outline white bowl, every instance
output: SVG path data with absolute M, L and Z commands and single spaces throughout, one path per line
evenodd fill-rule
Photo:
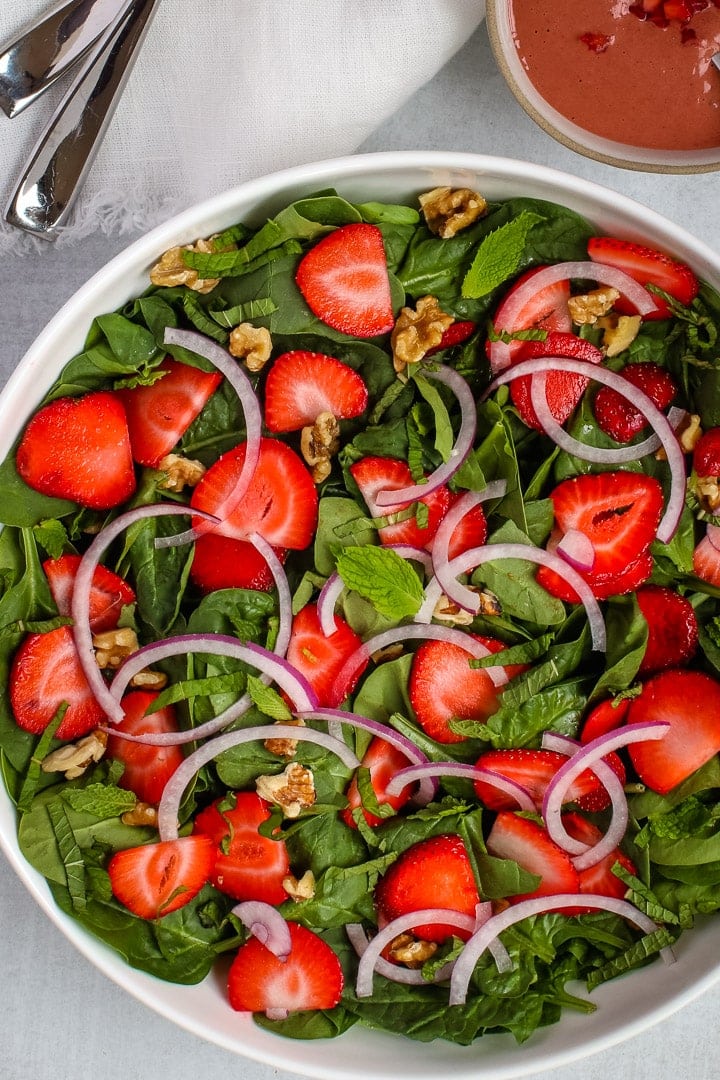
M 531 81 L 515 44 L 510 0 L 486 0 L 486 18 L 491 46 L 497 63 L 510 89 L 527 114 L 545 131 L 559 142 L 575 152 L 607 164 L 640 171 L 666 173 L 699 173 L 720 169 L 720 146 L 706 149 L 676 151 L 639 147 L 601 137 L 575 124 L 546 101 Z M 642 64 L 642 58 L 638 57 L 638 65 Z
M 0 792 L 0 843 L 12 866 L 40 906 L 63 933 L 99 969 L 149 1007 L 198 1036 L 245 1057 L 304 1075 L 342 1080 L 379 1080 L 400 1075 L 503 1080 L 562 1065 L 606 1048 L 655 1024 L 696 997 L 720 978 L 720 918 L 684 936 L 678 948 L 678 962 L 669 969 L 657 964 L 601 987 L 592 995 L 599 1008 L 592 1016 L 567 1015 L 558 1025 L 543 1029 L 521 1047 L 509 1036 L 487 1036 L 468 1048 L 440 1042 L 421 1044 L 356 1026 L 336 1041 L 298 1042 L 271 1035 L 228 1007 L 220 979 L 211 977 L 196 987 L 178 987 L 134 970 L 55 907 L 45 881 L 25 863 L 17 845 L 14 809 L 3 788 Z M 493 199 L 524 195 L 557 201 L 592 219 L 600 229 L 665 248 L 691 264 L 699 275 L 720 289 L 720 258 L 704 245 L 654 212 L 616 193 L 565 174 L 520 162 L 475 155 L 403 152 L 361 156 L 303 166 L 251 182 L 185 212 L 132 245 L 97 274 L 62 308 L 26 355 L 0 396 L 0 457 L 7 453 L 19 430 L 65 364 L 81 347 L 93 316 L 115 309 L 146 288 L 148 268 L 166 248 L 217 231 L 239 220 L 257 223 L 299 196 L 332 186 L 351 200 L 404 200 L 437 185 L 471 186 Z

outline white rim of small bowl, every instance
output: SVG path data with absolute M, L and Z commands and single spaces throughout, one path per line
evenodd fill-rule
M 536 89 L 521 62 L 513 41 L 510 13 L 511 0 L 486 0 L 486 20 L 491 47 L 497 64 L 508 86 L 518 102 L 535 123 L 558 142 L 577 153 L 600 162 L 635 171 L 684 174 L 712 172 L 720 169 L 720 146 L 696 151 L 668 151 L 637 147 L 598 136 L 575 124 L 551 106 Z
M 486 1036 L 467 1048 L 444 1042 L 419 1043 L 356 1025 L 337 1040 L 302 1042 L 276 1036 L 257 1027 L 248 1016 L 233 1013 L 223 996 L 218 974 L 191 988 L 170 984 L 127 966 L 121 957 L 57 909 L 44 879 L 26 863 L 17 845 L 15 811 L 4 786 L 0 785 L 0 845 L 13 869 L 46 915 L 78 950 L 105 975 L 158 1014 L 204 1040 L 252 1060 L 324 1080 L 397 1080 L 398 1068 L 410 1069 L 419 1080 L 447 1074 L 459 1080 L 507 1080 L 572 1063 L 629 1039 L 678 1011 L 720 980 L 720 964 L 709 970 L 705 935 L 687 933 L 681 943 L 679 962 L 670 968 L 658 966 L 630 975 L 629 980 L 645 977 L 644 995 L 633 992 L 631 1008 L 613 988 L 625 985 L 624 980 L 600 987 L 593 996 L 599 1007 L 593 1016 L 566 1015 L 560 1024 L 541 1029 L 522 1047 L 509 1035 Z M 698 274 L 720 289 L 720 259 L 709 247 L 652 210 L 610 189 L 553 169 L 516 160 L 461 153 L 398 151 L 324 160 L 255 179 L 185 211 L 136 241 L 95 274 L 57 313 L 25 355 L 0 396 L 0 456 L 6 455 L 19 429 L 69 359 L 81 348 L 93 316 L 118 307 L 147 287 L 147 270 L 163 251 L 174 244 L 187 242 L 243 219 L 258 222 L 293 199 L 332 185 L 352 199 L 408 199 L 434 185 L 473 186 L 495 199 L 527 195 L 561 203 L 587 216 L 600 230 L 621 231 L 626 238 L 651 241 L 691 263 Z M 663 984 L 660 999 L 653 1004 L 650 988 L 653 976 Z M 720 918 L 715 925 L 720 946 Z

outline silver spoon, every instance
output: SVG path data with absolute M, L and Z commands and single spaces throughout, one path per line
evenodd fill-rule
M 63 100 L 38 143 L 7 207 L 5 218 L 8 223 L 47 239 L 54 239 L 59 228 L 65 224 L 75 199 L 89 170 L 125 85 L 134 61 L 146 34 L 158 0 L 130 0 L 127 11 L 116 27 L 109 33 L 102 47 L 93 59 L 87 63 Z
M 11 42 L 0 55 L 0 106 L 9 118 L 17 115 L 81 59 L 100 38 L 128 4 L 129 0 L 69 0 L 60 9 L 56 8 Z

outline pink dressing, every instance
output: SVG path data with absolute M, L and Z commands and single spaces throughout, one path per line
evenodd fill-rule
M 689 24 L 694 34 L 689 35 L 675 22 L 664 30 L 629 13 L 632 0 L 512 0 L 513 33 L 518 53 L 532 83 L 549 104 L 575 124 L 599 136 L 621 143 L 668 150 L 693 150 L 720 146 L 720 73 L 711 62 L 712 55 L 720 50 L 720 10 L 713 6 L 696 15 Z

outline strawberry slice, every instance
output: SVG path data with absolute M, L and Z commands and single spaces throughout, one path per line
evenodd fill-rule
M 466 848 L 461 838 L 454 834 L 441 834 L 416 843 L 403 852 L 380 879 L 376 886 L 374 896 L 380 928 L 399 916 L 415 911 L 439 907 L 474 916 L 479 894 Z M 470 934 L 449 924 L 418 925 L 412 932 L 418 939 L 440 943 L 453 936 L 466 940 Z
M 111 630 L 117 627 L 123 608 L 135 602 L 135 593 L 125 580 L 103 565 L 99 563 L 94 572 L 90 596 L 89 620 L 91 629 L 96 633 Z M 59 613 L 67 618 L 71 616 L 72 593 L 77 572 L 81 559 L 79 555 L 68 553 L 56 559 L 48 559 L 42 565 Z
M 663 739 L 632 744 L 629 748 L 630 759 L 642 782 L 658 793 L 665 795 L 713 757 L 720 749 L 720 683 L 706 673 L 671 668 L 654 676 L 646 682 L 640 695 L 632 700 L 627 717 L 627 724 L 661 721 L 671 725 Z
M 56 733 L 57 739 L 72 740 L 87 734 L 105 720 L 105 713 L 98 704 L 88 684 L 80 663 L 70 627 L 62 626 L 49 632 L 28 634 L 16 652 L 12 663 L 9 682 L 10 701 L 15 720 L 21 728 L 34 734 L 42 734 L 64 702 L 68 706 Z
M 590 570 L 580 572 L 598 598 L 630 591 L 646 580 L 653 568 L 648 549 L 655 537 L 663 506 L 662 489 L 657 479 L 641 474 L 619 471 L 576 476 L 561 482 L 551 494 L 557 527 L 549 547 L 571 528 L 584 533 L 592 543 L 595 554 L 594 564 Z M 541 566 L 536 578 L 552 595 L 569 602 L 578 602 L 576 592 L 558 573 Z
M 497 308 L 493 322 L 493 327 L 496 334 L 516 334 L 522 331 L 533 329 L 541 329 L 553 332 L 571 333 L 572 323 L 568 308 L 568 301 L 570 297 L 570 282 L 565 280 L 546 286 L 535 293 L 519 312 L 514 312 L 515 305 L 514 294 L 523 285 L 546 266 L 538 266 L 533 268 L 521 275 L 507 292 Z M 509 342 L 509 354 L 512 362 L 516 362 L 517 353 L 528 342 L 518 341 Z M 492 362 L 492 343 L 488 341 L 485 348 Z
M 693 573 L 701 580 L 716 587 L 720 587 L 720 551 L 706 534 L 700 541 L 693 552 Z
M 461 320 L 453 323 L 444 331 L 440 342 L 438 345 L 431 348 L 425 353 L 425 357 L 429 357 L 439 352 L 464 343 L 474 334 L 477 329 L 477 324 L 469 320 Z
M 466 551 L 484 544 L 487 537 L 487 521 L 482 505 L 477 505 L 467 512 L 456 525 L 452 532 L 448 546 L 448 556 L 451 560 Z M 462 496 L 449 491 L 449 509 Z M 428 546 L 432 551 L 432 540 Z
M 200 413 L 223 379 L 219 372 L 208 372 L 166 357 L 156 369 L 164 375 L 150 385 L 140 385 L 130 388 L 122 388 L 116 391 L 125 408 L 133 459 L 140 464 L 157 468 L 162 458 L 173 450 L 190 425 Z
M 645 416 L 617 391 L 607 386 L 601 386 L 596 394 L 593 407 L 596 420 L 601 430 L 618 442 L 627 443 L 639 433 L 649 426 Z M 634 386 L 642 390 L 660 410 L 666 409 L 673 401 L 677 392 L 677 385 L 668 371 L 652 361 L 627 364 L 620 374 Z
M 584 745 L 605 734 L 622 726 L 625 721 L 630 704 L 630 698 L 620 699 L 608 698 L 595 706 L 585 719 L 580 734 L 580 742 Z M 614 755 L 608 755 L 607 760 Z
M 194 833 L 210 838 L 212 856 L 209 877 L 215 887 L 238 900 L 257 900 L 276 905 L 288 898 L 283 882 L 289 872 L 289 863 L 286 845 L 282 839 L 274 839 L 260 834 L 259 827 L 270 818 L 269 805 L 254 792 L 240 792 L 216 801 L 198 814 L 195 819 Z
M 715 477 L 720 476 L 720 426 L 706 430 L 696 444 L 693 451 L 693 469 L 698 477 Z
M 292 950 L 286 959 L 281 959 L 273 953 L 256 937 L 250 937 L 239 949 L 230 968 L 228 979 L 229 1004 L 237 1011 L 266 1012 L 277 1017 L 287 1012 L 333 1009 L 338 1003 L 342 994 L 344 979 L 340 962 L 330 946 L 317 935 L 298 923 L 288 922 Z
M 349 419 L 361 415 L 367 406 L 368 392 L 363 378 L 348 365 L 330 356 L 313 352 L 296 350 L 277 357 L 270 368 L 265 387 L 265 424 L 271 432 L 292 432 L 313 424 L 321 413 L 328 412 L 338 419 Z
M 555 356 L 580 360 L 598 365 L 603 359 L 603 352 L 590 342 L 571 333 L 550 331 L 544 341 L 521 341 L 513 353 L 512 362 L 517 363 L 530 359 Z M 583 376 L 567 372 L 551 371 L 546 374 L 546 397 L 550 411 L 558 424 L 564 424 L 577 406 L 588 384 L 588 380 Z M 511 396 L 524 424 L 542 432 L 542 426 L 539 421 L 531 400 L 532 376 L 523 376 L 510 383 Z
M 617 875 L 612 872 L 613 866 L 618 862 L 628 873 L 637 876 L 637 869 L 632 861 L 619 847 L 592 866 L 578 872 L 580 892 L 623 899 L 627 891 L 627 887 Z M 590 846 L 596 845 L 602 839 L 602 832 L 591 822 L 578 813 L 571 812 L 563 814 L 562 820 L 566 830 L 571 837 Z
M 482 767 L 516 782 L 528 790 L 539 812 L 542 807 L 543 798 L 547 787 L 560 767 L 567 762 L 566 754 L 544 749 L 514 748 L 486 751 L 476 762 L 477 766 Z M 588 810 L 588 804 L 594 809 L 600 810 L 609 805 L 609 797 L 603 785 L 590 770 L 585 770 L 567 790 L 565 802 L 570 803 L 574 802 Z M 474 785 L 477 796 L 490 810 L 514 810 L 518 808 L 515 800 L 484 781 L 475 781 Z
M 472 655 L 454 643 L 432 640 L 422 644 L 414 654 L 408 688 L 410 701 L 418 723 L 429 736 L 439 742 L 447 744 L 465 741 L 465 737 L 455 733 L 449 728 L 449 720 L 454 719 L 484 721 L 499 708 L 498 691 L 485 670 L 471 668 L 468 662 Z M 492 652 L 500 651 L 506 647 L 496 639 L 473 635 Z M 522 669 L 517 666 L 506 668 L 510 677 Z
M 655 284 L 683 305 L 690 305 L 698 293 L 699 283 L 690 267 L 654 249 L 629 241 L 604 236 L 591 238 L 588 243 L 588 255 L 592 261 L 615 267 L 623 271 L 643 285 Z M 645 319 L 660 319 L 669 317 L 671 313 L 667 304 L 660 297 L 654 296 L 658 310 L 647 315 Z M 620 297 L 613 307 L 621 313 L 634 313 L 634 306 Z
M 212 842 L 205 836 L 185 836 L 175 840 L 163 841 L 122 850 L 113 855 L 107 867 L 113 894 L 132 913 L 143 919 L 156 919 L 183 907 L 197 895 L 209 879 L 213 858 Z
M 223 508 L 231 497 L 245 459 L 246 443 L 241 444 L 223 455 L 209 468 L 193 491 L 191 506 L 222 518 L 222 523 L 214 532 L 241 540 L 256 532 L 273 546 L 301 550 L 308 546 L 313 538 L 317 522 L 317 492 L 310 473 L 298 455 L 288 446 L 278 440 L 263 438 L 260 444 L 259 460 L 245 495 L 229 516 L 224 515 Z
M 91 509 L 104 510 L 118 505 L 127 500 L 135 489 L 135 479 L 125 410 L 118 396 L 110 391 L 97 391 L 78 398 L 66 397 L 57 399 L 40 409 L 28 423 L 17 450 L 16 461 L 19 474 L 30 487 L 44 494 L 73 501 Z
M 366 661 L 340 683 L 337 678 L 345 662 L 361 647 L 362 641 L 341 617 L 335 616 L 336 632 L 326 637 L 321 627 L 316 605 L 312 604 L 303 608 L 294 618 L 286 659 L 305 676 L 317 695 L 321 706 L 337 707 L 353 689 L 366 665 Z
M 317 318 L 342 333 L 362 338 L 374 337 L 389 332 L 395 324 L 389 277 L 382 233 L 377 226 L 365 223 L 353 223 L 338 228 L 321 239 L 304 255 L 298 266 L 295 280 L 309 308 Z
M 683 666 L 689 662 L 696 653 L 698 645 L 698 624 L 694 609 L 688 600 L 669 587 L 656 585 L 647 585 L 637 591 L 638 605 L 648 625 L 648 640 L 645 653 L 639 669 L 640 676 L 655 673 L 666 668 Z
M 193 558 L 190 571 L 190 579 L 205 594 L 221 589 L 238 588 L 266 592 L 274 587 L 274 578 L 264 558 L 252 543 L 212 533 L 200 535 L 195 542 Z M 274 551 L 282 563 L 286 560 L 288 552 L 285 548 L 275 547 Z
M 572 863 L 570 856 L 552 840 L 544 827 L 529 819 L 507 811 L 500 811 L 487 838 L 487 851 L 497 858 L 511 859 L 527 872 L 540 876 L 541 880 L 537 888 L 529 893 L 508 897 L 509 903 L 514 904 L 527 899 L 564 893 L 574 893 L 579 891 L 579 876 Z
M 406 502 L 378 508 L 376 497 L 379 491 L 400 489 L 411 485 L 413 481 L 409 466 L 403 461 L 392 458 L 369 456 L 353 464 L 349 469 L 373 517 L 383 517 L 401 513 L 413 505 Z M 427 509 L 427 524 L 418 525 L 415 514 L 395 523 L 384 526 L 377 531 L 381 542 L 386 545 L 407 544 L 423 548 L 430 545 L 440 522 L 449 507 L 450 497 L 448 489 L 442 485 L 420 501 Z
M 412 793 L 412 784 L 409 784 L 396 795 L 390 796 L 385 791 L 386 786 L 398 771 L 410 765 L 407 756 L 400 750 L 379 737 L 374 737 L 362 759 L 361 765 L 369 770 L 371 785 L 379 804 L 386 804 L 398 811 L 409 799 Z M 362 802 L 357 780 L 354 776 L 347 791 L 348 807 L 341 812 L 342 819 L 351 827 L 356 827 L 352 811 L 361 806 Z M 363 814 L 367 823 L 373 827 L 382 823 L 383 819 L 363 809 Z
M 179 746 L 162 746 L 128 741 L 116 735 L 115 731 L 133 735 L 162 733 L 179 731 L 175 709 L 171 706 L 146 714 L 160 694 L 139 690 L 128 693 L 122 700 L 124 718 L 114 728 L 108 739 L 106 752 L 108 757 L 124 763 L 124 771 L 118 783 L 120 787 L 134 792 L 141 801 L 151 804 L 159 803 L 167 781 L 183 761 L 183 754 Z

